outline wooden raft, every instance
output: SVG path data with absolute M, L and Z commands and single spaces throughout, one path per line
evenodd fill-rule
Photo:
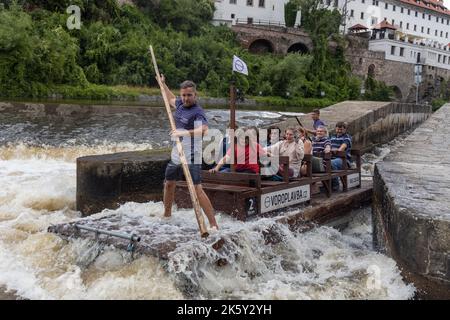
M 332 194 L 331 182 L 333 178 L 339 178 L 343 186 L 344 193 L 353 188 L 361 188 L 361 159 L 359 150 L 352 150 L 352 157 L 356 167 L 350 169 L 347 165 L 345 152 L 335 153 L 335 156 L 343 159 L 343 169 L 332 171 L 331 166 L 331 154 L 323 154 L 325 172 L 319 173 L 312 173 L 312 155 L 305 155 L 304 160 L 307 166 L 307 176 L 299 178 L 289 178 L 289 157 L 280 157 L 280 163 L 284 168 L 284 173 L 283 181 L 271 181 L 258 174 L 236 173 L 210 173 L 206 171 L 202 171 L 202 185 L 216 211 L 227 213 L 239 220 L 245 221 L 251 218 L 269 216 L 280 211 L 287 210 L 311 203 L 311 199 L 318 195 L 311 194 L 312 185 L 321 183 L 328 199 Z M 175 201 L 179 208 L 192 208 L 186 182 L 180 180 L 177 184 Z

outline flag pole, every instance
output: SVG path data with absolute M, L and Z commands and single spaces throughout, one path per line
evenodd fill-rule
M 230 134 L 230 145 L 232 149 L 231 152 L 232 157 L 233 155 L 233 160 L 231 164 L 231 171 L 235 173 L 236 156 L 234 147 L 236 142 L 235 140 L 236 122 L 236 82 L 235 73 L 236 72 L 232 71 L 232 75 L 230 87 L 230 122 L 229 126 L 231 131 Z

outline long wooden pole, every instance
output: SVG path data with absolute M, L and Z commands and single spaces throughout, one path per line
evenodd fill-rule
M 182 144 L 181 143 L 179 138 L 177 136 L 176 141 L 176 145 L 177 149 L 181 162 L 184 174 L 187 182 L 190 195 L 196 217 L 201 235 L 204 238 L 209 236 L 207 231 L 199 202 L 186 159 Z M 161 77 L 152 46 L 150 46 L 150 51 L 154 68 L 155 70 L 157 80 L 161 90 L 161 92 L 169 119 L 172 131 L 176 131 L 176 125 L 173 117 L 172 112 L 169 101 L 165 93 L 164 87 L 162 83 Z

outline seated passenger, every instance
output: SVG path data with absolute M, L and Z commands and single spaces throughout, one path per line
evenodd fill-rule
M 285 140 L 280 141 L 275 144 L 270 146 L 264 149 L 273 157 L 276 156 L 289 156 L 289 177 L 295 178 L 299 176 L 301 165 L 302 160 L 304 156 L 304 146 L 302 141 L 300 139 L 297 143 L 295 140 L 295 131 L 292 127 L 285 130 Z M 277 174 L 278 175 L 283 176 L 283 169 L 281 166 Z
M 304 148 L 304 154 L 307 155 L 312 155 L 312 142 L 310 138 L 308 137 L 308 133 L 306 129 L 303 127 L 299 127 L 297 128 L 298 136 L 298 140 L 303 142 Z M 303 160 L 302 163 L 300 173 L 301 176 L 306 176 L 307 174 L 307 163 Z
M 313 173 L 325 172 L 324 164 L 322 157 L 323 153 L 331 153 L 331 142 L 328 137 L 328 132 L 327 128 L 323 126 L 319 126 L 316 131 L 316 136 L 313 140 L 312 145 L 313 158 L 312 159 L 312 169 Z
M 346 156 L 348 167 L 352 166 L 351 165 L 351 154 L 352 140 L 351 136 L 347 132 L 347 127 L 346 123 L 342 122 L 338 122 L 335 129 L 337 133 L 331 137 L 332 151 L 340 152 L 344 151 L 346 152 Z M 344 168 L 342 158 L 333 155 L 331 162 L 331 166 L 333 170 L 341 170 Z M 332 187 L 333 191 L 338 191 L 339 187 L 339 178 L 333 178 L 332 183 Z
M 284 139 L 283 138 L 281 135 L 281 129 L 278 127 L 272 126 L 268 128 L 268 132 L 267 147 L 272 145 Z
M 260 155 L 265 155 L 266 153 L 262 147 L 257 143 L 257 133 L 253 130 L 240 129 L 236 131 L 237 141 L 233 155 L 230 148 L 229 148 L 226 154 L 217 164 L 215 168 L 208 171 L 212 173 L 221 171 L 222 172 L 230 172 L 230 169 L 220 170 L 226 163 L 233 163 L 232 158 L 233 156 L 237 159 L 235 167 L 236 172 L 260 174 L 260 167 L 258 161 Z
M 312 144 L 311 140 L 308 136 L 307 130 L 306 129 L 302 127 L 298 127 L 297 129 L 299 142 L 300 141 L 302 141 L 304 146 L 304 154 L 312 154 Z

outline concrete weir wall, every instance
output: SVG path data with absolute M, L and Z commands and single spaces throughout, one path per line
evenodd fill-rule
M 142 202 L 152 200 L 162 200 L 162 193 L 165 167 L 169 160 L 169 152 L 149 151 L 145 153 L 127 153 L 86 157 L 77 160 L 77 209 L 87 216 L 101 211 L 106 208 L 115 208 L 128 201 Z M 350 125 L 350 131 L 355 138 L 356 143 L 360 149 L 369 150 L 373 144 L 387 142 L 398 134 L 424 121 L 431 113 L 431 107 L 374 102 L 342 102 L 341 103 L 322 110 L 323 118 L 331 128 L 338 121 L 348 121 Z M 297 124 L 296 120 L 291 119 L 279 124 L 281 128 Z M 301 121 L 306 125 L 311 123 L 310 116 L 304 116 Z
M 402 268 L 404 276 L 418 288 L 420 296 L 450 299 L 450 146 L 449 140 L 450 132 L 450 104 L 446 104 L 406 139 L 405 144 L 387 157 L 384 162 L 377 164 L 375 172 L 374 183 L 373 212 L 374 240 L 377 247 L 392 256 Z
M 170 152 L 167 150 L 148 150 L 150 151 L 118 153 L 106 155 L 82 157 L 77 159 L 77 183 L 76 204 L 77 210 L 82 212 L 84 216 L 90 215 L 100 212 L 106 208 L 111 209 L 117 209 L 121 204 L 132 201 L 137 202 L 162 201 L 162 185 L 164 178 L 165 169 L 170 159 Z

